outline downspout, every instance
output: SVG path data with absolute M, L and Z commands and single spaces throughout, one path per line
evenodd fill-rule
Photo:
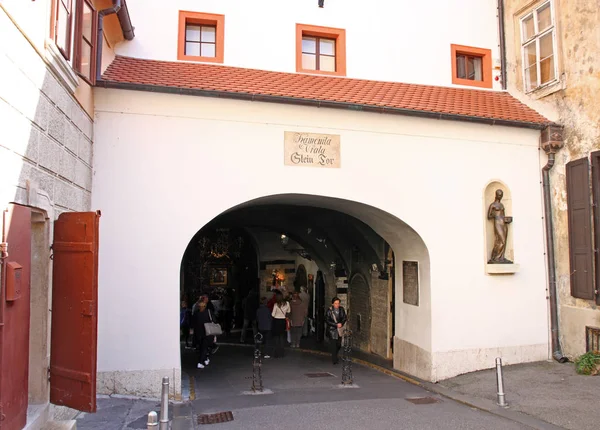
M 545 229 L 547 240 L 547 252 L 550 312 L 552 355 L 553 359 L 561 363 L 565 363 L 569 360 L 563 355 L 559 335 L 558 306 L 558 302 L 556 282 L 556 269 L 554 249 L 554 241 L 550 181 L 550 177 L 549 173 L 555 163 L 555 152 L 563 146 L 562 137 L 562 129 L 555 127 L 548 127 L 542 133 L 542 140 L 541 145 L 548 157 L 547 163 L 542 169 L 542 176 L 544 207 Z
M 504 4 L 504 0 L 498 0 L 497 5 L 498 12 L 499 32 L 499 43 L 501 66 L 501 81 L 502 89 L 505 90 L 507 89 L 507 84 L 506 80 L 507 78 L 506 63 L 507 65 L 506 56 L 506 41 L 505 37 Z
M 113 0 L 113 6 L 102 10 L 98 11 L 97 34 L 96 73 L 96 82 L 101 81 L 102 69 L 103 33 L 103 21 L 105 16 L 113 14 L 117 14 L 124 36 L 126 40 L 132 40 L 134 37 L 134 29 L 132 25 L 128 9 L 124 0 Z

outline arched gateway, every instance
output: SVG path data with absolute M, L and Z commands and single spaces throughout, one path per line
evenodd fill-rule
M 431 325 L 410 330 L 417 340 L 408 341 L 404 335 L 408 327 L 392 325 L 393 321 L 410 321 L 405 313 L 420 314 L 423 320 L 430 320 L 428 299 L 430 294 L 429 256 L 425 245 L 417 233 L 398 218 L 377 208 L 349 200 L 302 194 L 281 194 L 255 199 L 232 208 L 214 218 L 192 237 L 182 258 L 181 295 L 191 305 L 202 295 L 208 294 L 219 311 L 223 303 L 232 301 L 234 315 L 221 311 L 221 322 L 229 331 L 232 317 L 237 327 L 242 326 L 244 315 L 242 303 L 250 290 L 258 291 L 260 296 L 270 298 L 275 288 L 285 293 L 300 289 L 299 274 L 306 270 L 304 277 L 315 280 L 319 271 L 325 279 L 325 290 L 319 293 L 313 281 L 308 292 L 311 299 L 309 311 L 311 337 L 317 342 L 323 341 L 323 314 L 332 297 L 339 296 L 349 312 L 350 326 L 354 333 L 356 349 L 388 359 L 394 359 L 394 343 L 405 342 L 430 353 Z M 402 261 L 412 261 L 416 268 L 411 278 L 402 277 Z M 413 297 L 421 297 L 420 303 L 410 303 L 399 289 L 405 280 L 404 290 Z M 426 377 L 430 369 L 422 368 L 419 376 Z M 396 360 L 397 367 L 403 370 L 406 364 Z

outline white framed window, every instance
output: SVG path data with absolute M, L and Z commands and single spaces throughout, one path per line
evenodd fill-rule
M 523 70 L 523 80 L 526 92 L 530 92 L 557 81 L 558 74 L 556 54 L 555 21 L 554 11 L 552 5 L 552 1 L 547 1 L 538 6 L 520 19 L 522 48 Z

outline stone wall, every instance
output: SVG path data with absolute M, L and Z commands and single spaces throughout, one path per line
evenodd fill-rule
M 391 298 L 389 296 L 389 280 L 379 279 L 379 272 L 373 272 L 371 276 L 371 286 L 370 290 L 371 302 L 371 352 L 387 359 L 388 350 L 390 343 L 391 333 L 387 333 L 389 329 L 390 307 Z
M 3 207 L 10 202 L 45 208 L 49 205 L 53 208 L 55 219 L 64 211 L 90 211 L 92 176 L 92 121 L 81 107 L 49 70 L 43 60 L 4 12 L 0 9 L 0 68 L 2 75 L 0 82 L 0 162 L 3 186 L 1 199 Z
M 571 296 L 570 285 L 569 245 L 566 182 L 566 164 L 570 161 L 589 156 L 589 152 L 600 149 L 600 97 L 600 11 L 596 2 L 587 0 L 553 0 L 556 19 L 557 58 L 560 82 L 545 89 L 525 95 L 523 91 L 520 40 L 519 18 L 535 5 L 541 5 L 542 1 L 533 2 L 529 0 L 507 0 L 506 4 L 507 64 L 509 92 L 564 126 L 565 147 L 557 154 L 555 167 L 550 172 L 551 181 L 558 293 L 560 302 L 559 315 L 561 338 L 564 353 L 572 358 L 585 352 L 585 325 L 600 326 L 600 312 L 593 301 L 577 299 Z
M 50 71 L 39 53 L 0 7 L 0 209 L 4 210 L 12 202 L 40 209 L 34 211 L 33 260 L 31 318 L 33 323 L 30 329 L 30 401 L 40 404 L 48 403 L 49 393 L 46 375 L 50 359 L 49 340 L 51 290 L 52 280 L 48 246 L 52 243 L 53 221 L 64 211 L 90 211 L 91 202 L 93 138 L 92 121 L 77 102 Z M 64 420 L 74 417 L 77 411 L 60 406 L 50 405 L 48 415 L 49 419 Z

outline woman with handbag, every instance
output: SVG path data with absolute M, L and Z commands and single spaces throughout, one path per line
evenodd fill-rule
M 272 310 L 273 324 L 272 332 L 275 342 L 274 358 L 279 358 L 284 356 L 284 345 L 285 345 L 288 327 L 288 315 L 290 312 L 290 305 L 284 298 L 281 292 L 277 290 L 276 295 L 276 302 Z
M 327 333 L 330 340 L 330 345 L 332 356 L 332 361 L 334 365 L 338 363 L 338 354 L 341 347 L 341 343 L 343 335 L 344 326 L 347 321 L 347 316 L 344 308 L 340 306 L 340 299 L 336 297 L 332 298 L 332 306 L 327 310 L 326 317 Z
M 199 361 L 196 368 L 202 369 L 210 363 L 208 355 L 209 348 L 212 346 L 214 338 L 216 334 L 216 325 L 213 321 L 212 315 L 205 302 L 200 302 L 198 309 L 194 315 L 194 335 L 196 339 L 196 343 L 199 348 Z

